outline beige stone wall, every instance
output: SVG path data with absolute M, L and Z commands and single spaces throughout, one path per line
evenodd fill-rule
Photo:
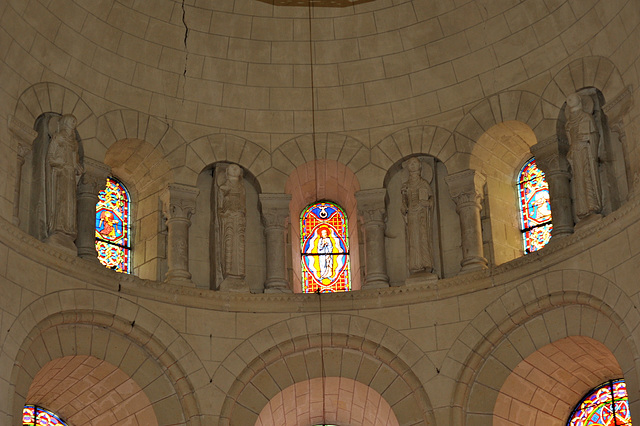
M 514 371 L 553 344 L 573 335 L 596 340 L 606 349 L 627 381 L 634 415 L 640 418 L 640 343 L 637 278 L 640 273 L 640 204 L 637 192 L 612 214 L 532 255 L 521 257 L 514 222 L 514 178 L 532 145 L 557 134 L 557 120 L 567 95 L 587 86 L 600 89 L 614 116 L 616 102 L 627 107 L 618 118 L 624 124 L 628 182 L 640 179 L 640 5 L 636 0 L 574 0 L 480 1 L 377 0 L 348 8 L 312 8 L 280 7 L 253 0 L 127 2 L 71 0 L 15 0 L 0 4 L 0 211 L 0 424 L 15 424 L 35 376 L 48 362 L 67 356 L 92 356 L 116 366 L 137 383 L 149 400 L 159 424 L 253 425 L 264 408 L 291 386 L 324 376 L 348 378 L 375 391 L 386 401 L 401 425 L 490 425 L 496 417 L 510 419 L 498 402 L 508 397 Z M 255 178 L 262 193 L 286 193 L 286 180 L 318 159 L 338 164 L 354 175 L 360 189 L 383 188 L 392 167 L 413 154 L 436 157 L 451 174 L 471 168 L 487 177 L 483 215 L 484 254 L 490 262 L 489 270 L 451 276 L 431 283 L 329 295 L 275 294 L 231 294 L 162 283 L 166 269 L 166 235 L 158 196 L 169 182 L 197 187 L 200 172 L 218 162 L 238 163 Z M 9 116 L 30 128 L 44 112 L 75 114 L 86 157 L 105 164 L 127 185 L 133 195 L 134 275 L 124 276 L 41 243 L 13 225 L 18 140 L 9 127 Z M 29 156 L 23 167 L 20 218 L 28 217 Z M 552 412 L 560 419 L 570 414 L 569 402 Z M 192 236 L 203 230 L 198 218 Z

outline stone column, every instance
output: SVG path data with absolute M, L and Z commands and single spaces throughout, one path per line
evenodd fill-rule
M 487 268 L 488 263 L 483 253 L 483 246 L 480 211 L 482 207 L 481 204 L 483 197 L 483 188 L 486 178 L 475 170 L 467 170 L 447 176 L 445 179 L 449 187 L 450 194 L 456 205 L 456 211 L 459 216 L 461 232 L 461 238 L 463 257 L 461 262 L 462 272 L 464 272 Z
M 102 163 L 89 159 L 85 158 L 84 163 L 84 172 L 79 183 L 77 193 L 77 211 L 78 233 L 76 240 L 76 245 L 79 257 L 97 261 L 97 254 L 95 246 L 96 208 L 100 191 L 105 189 L 106 180 L 110 172 L 110 168 Z
M 365 242 L 365 249 L 366 271 L 363 289 L 370 288 L 380 288 L 389 287 L 389 278 L 386 271 L 385 234 L 385 229 L 386 209 L 385 200 L 387 193 L 386 189 L 373 189 L 359 191 L 355 194 L 357 202 L 358 212 L 363 219 Z
M 165 281 L 183 285 L 193 286 L 189 269 L 189 228 L 191 223 L 190 218 L 195 211 L 195 201 L 199 191 L 196 187 L 178 184 L 170 184 L 161 195 L 161 199 L 163 208 L 163 213 L 167 220 L 168 241 L 167 248 L 167 256 L 168 270 L 166 276 Z
M 266 250 L 266 270 L 265 293 L 292 293 L 286 274 L 286 261 L 285 250 L 286 246 L 285 237 L 285 230 L 286 220 L 289 216 L 289 205 L 291 198 L 291 194 L 260 194 L 259 197 L 262 213 L 262 220 L 265 228 Z
M 17 226 L 21 223 L 19 217 L 22 175 L 22 169 L 26 157 L 31 150 L 31 146 L 34 140 L 37 136 L 37 132 L 14 117 L 10 115 L 8 119 L 8 125 L 11 135 L 12 143 L 15 143 L 17 154 L 16 170 L 14 186 L 13 215 L 13 224 Z
M 532 146 L 530 149 L 535 158 L 537 166 L 545 173 L 545 177 L 549 186 L 550 201 L 553 227 L 552 232 L 552 237 L 559 238 L 572 234 L 574 230 L 574 223 L 572 210 L 571 197 L 570 174 L 568 170 L 568 164 L 566 156 L 569 148 L 567 142 L 558 138 L 557 136 L 552 136 Z

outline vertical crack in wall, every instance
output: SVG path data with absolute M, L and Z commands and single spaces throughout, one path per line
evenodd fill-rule
M 183 75 L 182 92 L 182 103 L 184 103 L 185 91 L 186 79 L 187 75 L 188 53 L 187 43 L 188 39 L 189 30 L 188 26 L 186 22 L 186 17 L 185 0 L 182 0 L 181 6 L 182 8 L 182 21 L 185 29 L 184 40 L 185 58 Z

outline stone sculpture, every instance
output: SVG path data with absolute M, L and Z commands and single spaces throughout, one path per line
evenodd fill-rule
M 221 241 L 221 256 L 222 272 L 226 285 L 223 281 L 222 289 L 226 288 L 231 289 L 238 286 L 245 276 L 245 241 L 246 219 L 246 200 L 243 182 L 243 170 L 238 165 L 232 164 L 226 168 L 224 181 L 219 187 L 219 197 L 218 212 Z M 234 280 L 239 282 L 233 284 Z
M 77 209 L 76 205 L 77 180 L 83 171 L 79 158 L 79 149 L 76 134 L 77 119 L 70 113 L 57 119 L 57 130 L 53 133 L 46 156 L 46 181 L 47 241 L 57 244 L 75 251 L 74 241 L 77 235 L 77 223 L 76 219 Z
M 432 223 L 434 203 L 434 196 L 429 182 L 422 177 L 422 162 L 417 158 L 411 158 L 402 165 L 408 172 L 408 177 L 401 187 L 402 201 L 402 212 L 406 225 L 406 238 L 408 267 L 411 275 L 418 273 L 432 273 L 434 269 L 432 243 Z
M 567 99 L 567 120 L 565 128 L 570 147 L 566 156 L 571 168 L 571 183 L 573 199 L 574 212 L 576 223 L 590 216 L 599 214 L 602 210 L 602 196 L 599 172 L 598 157 L 600 138 L 596 121 L 592 113 L 592 108 L 585 107 L 582 98 L 579 94 L 573 93 Z

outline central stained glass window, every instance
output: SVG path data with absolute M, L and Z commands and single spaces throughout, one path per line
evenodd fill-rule
M 622 379 L 617 379 L 605 383 L 589 392 L 576 407 L 570 417 L 567 426 L 632 426 L 625 381 Z
M 33 405 L 25 405 L 23 412 L 23 426 L 67 426 L 67 424 L 59 418 L 56 414 L 41 407 Z
M 130 233 L 130 198 L 128 192 L 122 183 L 110 176 L 106 182 L 106 188 L 99 193 L 99 200 L 96 206 L 95 228 L 96 248 L 99 261 L 106 267 L 118 272 L 129 273 L 131 260 Z
M 537 166 L 533 157 L 524 165 L 519 174 L 517 185 L 520 202 L 521 220 L 521 228 L 523 233 L 525 254 L 538 250 L 545 246 L 551 239 L 552 220 L 548 185 L 543 172 Z
M 308 206 L 302 213 L 300 218 L 302 266 L 302 287 L 304 293 L 321 292 L 342 292 L 351 290 L 348 233 L 347 218 L 342 208 L 331 202 L 323 201 Z

